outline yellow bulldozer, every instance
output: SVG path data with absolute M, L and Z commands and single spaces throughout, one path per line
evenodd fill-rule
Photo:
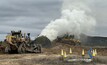
M 21 30 L 19 31 L 15 32 L 17 31 L 11 31 L 11 33 L 7 35 L 5 41 L 7 45 L 6 44 L 5 52 L 8 53 L 25 53 L 30 52 L 41 53 L 41 45 L 40 44 L 32 43 L 30 42 L 32 42 L 30 38 L 30 33 L 27 33 L 27 36 L 26 33 L 22 34 Z

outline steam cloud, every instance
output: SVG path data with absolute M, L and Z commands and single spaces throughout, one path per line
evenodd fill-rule
M 61 16 L 60 18 L 50 22 L 41 33 L 40 36 L 45 36 L 47 37 L 52 41 L 58 37 L 56 36 L 60 36 L 65 34 L 66 33 L 72 34 L 79 37 L 80 34 L 89 32 L 93 29 L 96 24 L 96 22 L 94 18 L 90 15 L 88 14 L 92 12 L 91 11 L 87 5 L 86 4 L 84 0 L 64 0 L 62 5 Z

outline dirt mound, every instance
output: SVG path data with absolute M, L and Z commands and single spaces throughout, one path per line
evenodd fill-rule
M 51 48 L 52 46 L 51 42 L 48 38 L 44 36 L 41 36 L 37 38 L 33 41 L 33 43 L 40 44 L 41 44 L 43 48 Z

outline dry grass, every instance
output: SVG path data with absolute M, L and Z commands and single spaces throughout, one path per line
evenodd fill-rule
M 60 53 L 61 49 L 65 49 L 63 50 L 67 51 L 67 55 L 69 52 L 69 48 L 72 48 L 73 52 L 74 55 L 81 56 L 81 51 L 84 47 L 85 51 L 86 54 L 88 52 L 86 51 L 90 49 L 87 47 L 73 46 L 66 44 L 56 43 L 58 44 L 53 45 L 55 46 L 49 49 L 45 49 L 44 47 L 43 52 L 44 53 L 38 54 L 33 53 L 35 54 L 1 54 L 0 57 L 0 65 L 107 65 L 106 62 L 107 64 L 107 49 L 105 48 L 97 48 L 98 54 L 98 55 L 94 60 L 94 62 L 88 63 L 77 62 L 75 63 L 76 62 L 67 63 L 69 62 L 64 62 L 60 60 Z

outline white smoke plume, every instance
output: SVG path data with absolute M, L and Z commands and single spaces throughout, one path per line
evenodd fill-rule
M 88 14 L 92 12 L 91 11 L 90 9 L 86 4 L 85 0 L 64 0 L 62 5 L 61 16 L 60 18 L 50 22 L 41 33 L 40 36 L 45 36 L 47 37 L 52 41 L 58 37 L 56 36 L 60 36 L 65 34 L 66 33 L 72 34 L 78 36 L 78 38 L 80 34 L 89 32 L 93 29 L 96 24 L 96 22 L 94 18 L 90 15 Z

